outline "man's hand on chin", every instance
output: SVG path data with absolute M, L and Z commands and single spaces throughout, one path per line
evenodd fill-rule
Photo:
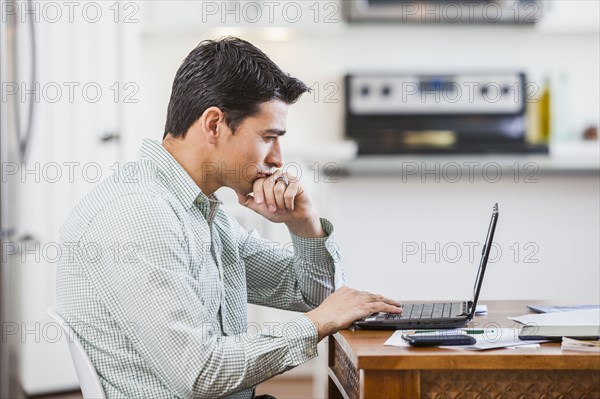
M 322 228 L 317 211 L 313 209 L 311 199 L 302 186 L 299 178 L 288 178 L 279 170 L 269 176 L 255 180 L 253 187 L 253 192 L 247 195 L 236 192 L 240 204 L 256 212 L 274 223 L 285 223 L 290 231 L 295 235 L 308 238 L 325 236 L 325 232 Z

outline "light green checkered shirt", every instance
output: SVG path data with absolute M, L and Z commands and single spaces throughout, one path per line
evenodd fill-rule
M 293 251 L 283 246 L 277 247 L 259 237 L 254 230 L 247 232 L 220 209 L 221 202 L 215 195 L 205 196 L 186 172 L 157 141 L 145 140 L 141 148 L 141 160 L 126 165 L 95 187 L 74 209 L 61 229 L 61 241 L 69 256 L 61 256 L 57 274 L 58 312 L 78 335 L 98 374 L 108 398 L 135 397 L 139 398 L 202 397 L 251 398 L 257 384 L 317 356 L 317 330 L 305 315 L 300 315 L 283 324 L 261 328 L 260 334 L 247 333 L 247 303 L 303 312 L 316 308 L 335 288 L 334 273 L 339 256 L 332 235 L 332 225 L 325 219 L 320 220 L 328 236 L 324 238 L 302 238 L 292 234 Z

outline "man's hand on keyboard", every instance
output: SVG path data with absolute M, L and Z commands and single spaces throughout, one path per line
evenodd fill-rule
M 306 314 L 316 326 L 319 334 L 319 341 L 326 336 L 334 333 L 341 329 L 350 327 L 354 321 L 368 316 L 373 313 L 382 312 L 401 314 L 402 310 L 400 302 L 388 298 L 384 296 L 363 291 L 360 291 L 344 286 L 328 297 L 320 306 Z

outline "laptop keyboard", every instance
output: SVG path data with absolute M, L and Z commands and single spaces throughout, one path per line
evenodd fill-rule
M 392 319 L 398 320 L 407 319 L 420 319 L 443 318 L 448 318 L 463 313 L 467 313 L 467 302 L 458 302 L 454 303 L 443 303 L 421 304 L 407 304 L 403 305 L 403 314 L 386 314 L 385 318 L 389 320 Z

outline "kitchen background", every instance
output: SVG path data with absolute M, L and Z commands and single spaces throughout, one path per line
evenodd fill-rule
M 298 167 L 321 212 L 335 224 L 347 285 L 407 300 L 469 297 L 492 204 L 499 202 L 500 213 L 494 258 L 483 286 L 482 299 L 550 299 L 558 303 L 600 303 L 599 213 L 600 189 L 597 133 L 600 107 L 600 11 L 597 0 L 527 2 L 521 12 L 540 22 L 520 24 L 493 22 L 496 10 L 507 13 L 511 3 L 499 1 L 478 21 L 455 22 L 451 1 L 441 14 L 418 15 L 416 21 L 347 20 L 349 2 L 331 1 L 182 1 L 62 2 L 2 1 L 2 308 L 2 397 L 9 396 L 8 370 L 28 395 L 78 388 L 65 343 L 51 338 L 45 308 L 54 305 L 54 272 L 59 253 L 57 229 L 78 200 L 116 164 L 134 160 L 143 137 L 161 138 L 173 77 L 182 60 L 201 40 L 233 35 L 249 40 L 270 56 L 282 69 L 314 88 L 289 110 L 288 133 L 283 140 L 286 159 Z M 346 139 L 344 75 L 351 73 L 400 73 L 438 75 L 493 72 L 524 72 L 528 86 L 528 137 L 549 146 L 549 154 L 414 154 L 398 156 L 357 156 L 357 144 Z M 283 228 L 271 225 L 238 206 L 231 193 L 223 191 L 227 209 L 247 227 L 256 227 L 264 236 L 283 244 L 290 242 Z M 320 357 L 286 374 L 292 377 L 312 379 L 314 397 L 324 397 L 326 350 L 322 347 Z M 287 313 L 250 307 L 251 318 L 259 323 L 289 318 Z M 23 164 L 18 151 L 31 114 L 32 129 Z M 448 167 L 459 165 L 463 173 L 458 178 Z M 544 117 L 543 103 L 550 98 L 550 113 Z M 545 122 L 551 123 L 549 132 L 540 132 Z M 368 2 L 355 1 L 359 11 Z

